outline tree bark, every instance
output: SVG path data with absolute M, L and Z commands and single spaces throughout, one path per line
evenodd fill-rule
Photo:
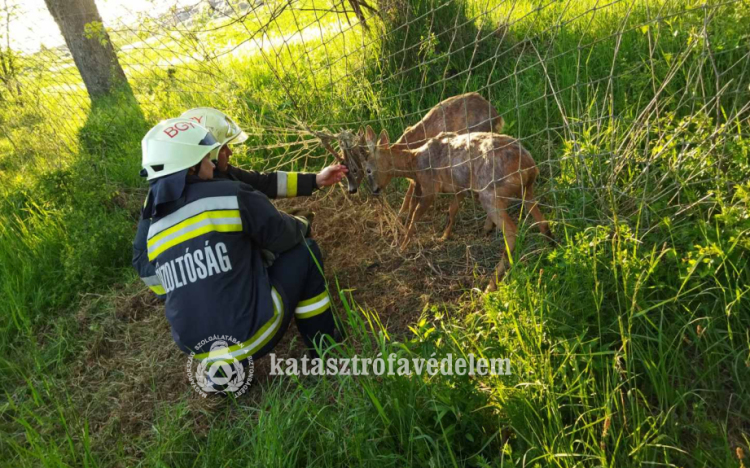
M 44 0 L 59 28 L 71 53 L 89 94 L 92 99 L 108 94 L 119 84 L 127 83 L 126 78 L 110 40 L 109 35 L 103 27 L 101 18 L 94 0 Z

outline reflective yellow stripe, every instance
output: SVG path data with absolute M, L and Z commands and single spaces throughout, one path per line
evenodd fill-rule
M 166 294 L 165 290 L 162 285 L 157 275 L 154 275 L 146 277 L 141 277 L 142 281 L 155 293 L 158 295 L 162 295 Z
M 209 232 L 242 232 L 242 224 L 210 224 L 188 232 L 176 238 L 164 243 L 149 253 L 149 261 L 153 261 L 158 255 L 164 251 L 181 243 Z
M 299 302 L 295 310 L 295 317 L 298 319 L 307 319 L 318 315 L 324 312 L 330 308 L 330 298 L 326 290 L 312 298 Z
M 297 189 L 298 173 L 294 172 L 289 172 L 291 173 L 287 173 L 287 197 L 291 198 L 297 196 Z
M 190 218 L 201 213 L 220 210 L 239 210 L 238 200 L 236 196 L 221 196 L 219 197 L 210 197 L 199 199 L 188 204 L 164 217 L 152 222 L 148 232 L 148 238 L 150 239 L 167 229 Z
M 177 224 L 161 232 L 148 240 L 147 245 L 150 247 L 163 238 L 173 233 L 206 219 L 213 218 L 221 218 L 240 217 L 240 210 L 218 210 L 216 211 L 210 211 L 201 213 Z
M 255 353 L 268 343 L 275 335 L 278 331 L 282 321 L 283 311 L 283 302 L 281 297 L 274 287 L 272 289 L 272 298 L 274 314 L 272 318 L 265 323 L 251 338 L 242 343 L 228 347 L 196 355 L 195 358 L 200 360 L 207 359 L 211 361 L 234 358 L 240 360 Z
M 298 308 L 310 305 L 315 303 L 327 296 L 327 291 L 323 291 L 323 292 L 316 296 L 312 298 L 302 301 L 301 301 L 297 304 L 297 308 Z
M 303 313 L 295 313 L 295 317 L 298 319 L 308 319 L 316 316 L 321 314 L 330 308 L 330 301 L 326 301 L 325 304 L 314 310 Z

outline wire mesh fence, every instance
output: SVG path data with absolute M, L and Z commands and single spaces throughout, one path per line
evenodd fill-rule
M 391 144 L 437 104 L 453 96 L 475 92 L 487 101 L 487 117 L 476 129 L 500 131 L 510 138 L 500 143 L 473 130 L 469 139 L 450 135 L 418 152 L 415 144 L 405 147 L 414 161 L 395 162 L 391 152 L 379 167 L 365 136 L 357 140 L 364 159 L 357 166 L 362 184 L 372 187 L 380 174 L 421 180 L 416 193 L 436 191 L 476 195 L 480 202 L 460 211 L 459 224 L 490 218 L 506 230 L 518 220 L 505 216 L 505 207 L 519 205 L 535 162 L 539 175 L 533 186 L 542 214 L 556 223 L 559 236 L 566 226 L 627 220 L 643 234 L 665 223 L 690 223 L 692 210 L 717 203 L 717 190 L 730 197 L 736 180 L 747 176 L 748 63 L 750 6 L 743 0 L 696 2 L 663 0 L 561 1 L 529 0 L 347 0 L 120 2 L 98 2 L 103 24 L 86 25 L 89 37 L 111 40 L 134 99 L 108 101 L 107 110 L 97 109 L 54 21 L 43 3 L 7 1 L 3 4 L 2 101 L 2 136 L 8 148 L 29 145 L 48 165 L 65 165 L 69 155 L 85 152 L 103 160 L 123 160 L 122 169 L 136 175 L 140 159 L 139 132 L 149 124 L 198 106 L 216 107 L 233 116 L 252 137 L 235 158 L 239 165 L 267 170 L 316 168 L 333 159 L 319 135 L 355 135 L 361 127 L 387 130 Z M 456 110 L 441 110 L 432 137 L 440 130 L 461 131 L 474 109 L 465 105 L 456 124 Z M 385 202 L 395 208 L 385 211 L 393 220 L 407 185 L 402 182 Z M 133 132 L 128 145 L 115 145 L 107 133 Z M 491 127 L 493 110 L 503 117 L 504 126 Z M 487 192 L 501 204 L 482 201 Z M 124 126 L 127 121 L 143 121 L 142 126 Z M 533 205 L 520 211 L 523 219 Z

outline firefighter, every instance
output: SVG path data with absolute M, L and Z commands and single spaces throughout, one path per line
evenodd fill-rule
M 338 183 L 347 171 L 341 166 L 332 166 L 317 174 L 275 172 L 270 174 L 241 171 L 228 164 L 230 142 L 243 141 L 247 137 L 232 120 L 214 109 L 201 108 L 188 111 L 186 118 L 169 119 L 156 125 L 143 139 L 143 164 L 150 186 L 134 246 L 133 264 L 147 283 L 165 298 L 167 315 L 175 342 L 185 352 L 195 352 L 198 359 L 259 357 L 269 352 L 279 340 L 294 316 L 304 340 L 309 347 L 322 335 L 334 335 L 335 327 L 322 270 L 322 256 L 316 243 L 309 238 L 310 220 L 278 211 L 267 197 L 308 195 L 318 188 Z M 211 353 L 199 344 L 209 336 L 233 336 L 239 343 Z
M 326 168 L 318 174 L 307 174 L 291 172 L 283 172 L 263 173 L 243 170 L 229 164 L 229 159 L 232 154 L 230 146 L 245 142 L 248 137 L 232 119 L 222 112 L 213 108 L 201 107 L 186 111 L 179 117 L 189 119 L 207 128 L 215 139 L 222 145 L 218 152 L 214 151 L 211 156 L 215 166 L 214 178 L 225 178 L 249 184 L 270 198 L 281 198 L 311 195 L 316 189 L 334 184 L 341 180 L 347 171 L 345 166 L 336 164 Z M 144 283 L 161 299 L 165 299 L 164 289 L 146 255 L 146 236 L 150 223 L 149 216 L 144 217 L 143 213 L 148 207 L 150 212 L 149 198 L 152 194 L 150 190 L 143 207 L 133 250 L 133 265 Z M 147 177 L 146 169 L 142 169 L 141 175 Z M 266 252 L 266 256 L 271 256 Z

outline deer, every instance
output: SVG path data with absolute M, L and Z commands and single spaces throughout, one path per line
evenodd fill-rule
M 474 91 L 449 98 L 435 105 L 416 125 L 407 128 L 397 142 L 406 144 L 411 148 L 417 148 L 428 139 L 443 131 L 450 131 L 458 133 L 475 132 L 501 132 L 505 122 L 490 102 Z M 361 127 L 356 136 L 344 131 L 339 136 L 340 153 L 335 151 L 330 144 L 333 140 L 330 135 L 315 133 L 322 142 L 325 148 L 340 163 L 346 166 L 349 170 L 346 175 L 348 194 L 355 194 L 364 177 L 364 162 L 369 155 L 364 136 L 364 131 Z M 414 181 L 410 181 L 404 200 L 398 214 L 399 218 L 405 218 L 407 224 L 416 206 L 416 198 L 421 196 L 421 191 Z M 484 230 L 491 229 L 492 224 L 489 220 Z
M 388 133 L 383 129 L 378 137 L 369 125 L 365 132 L 366 142 L 372 149 L 365 165 L 366 176 L 373 193 L 377 196 L 394 177 L 404 177 L 415 181 L 421 189 L 422 196 L 417 199 L 417 205 L 408 226 L 406 235 L 400 249 L 405 249 L 415 231 L 417 222 L 432 204 L 439 193 L 453 193 L 455 197 L 449 209 L 449 219 L 442 239 L 446 239 L 452 229 L 461 200 L 469 193 L 475 195 L 488 215 L 488 220 L 504 234 L 506 249 L 486 290 L 494 291 L 498 280 L 502 278 L 506 270 L 506 254 L 512 251 L 515 245 L 517 227 L 507 211 L 509 200 L 521 200 L 543 234 L 552 240 L 550 229 L 534 198 L 534 187 L 539 171 L 530 153 L 515 139 L 509 136 L 486 132 L 463 134 L 452 132 L 442 132 L 426 141 L 419 148 L 411 149 L 407 143 L 390 144 Z
M 471 92 L 448 98 L 434 106 L 418 123 L 407 128 L 396 143 L 405 144 L 411 149 L 418 148 L 428 139 L 444 131 L 456 132 L 460 134 L 470 132 L 493 132 L 500 133 L 504 124 L 504 119 L 498 113 L 491 103 L 475 92 Z M 355 137 L 350 141 L 348 151 L 344 151 L 336 158 L 349 168 L 347 175 L 348 193 L 356 193 L 357 189 L 364 177 L 364 163 L 372 149 L 367 147 L 364 137 L 364 131 L 361 127 Z M 422 195 L 420 189 L 414 181 L 411 181 L 398 215 L 402 219 L 407 213 L 406 223 L 416 207 L 416 198 Z
M 472 92 L 451 97 L 437 104 L 416 124 L 407 128 L 395 144 L 406 144 L 409 149 L 416 149 L 423 145 L 428 139 L 436 136 L 442 132 L 453 132 L 460 134 L 479 132 L 488 132 L 501 133 L 504 123 L 504 119 L 489 102 L 476 92 Z M 404 223 L 408 226 L 416 208 L 418 198 L 422 196 L 419 184 L 415 180 L 411 180 L 397 217 L 404 219 Z M 491 230 L 492 225 L 489 220 L 485 225 L 485 231 Z M 372 154 L 372 148 L 368 144 L 368 148 Z

